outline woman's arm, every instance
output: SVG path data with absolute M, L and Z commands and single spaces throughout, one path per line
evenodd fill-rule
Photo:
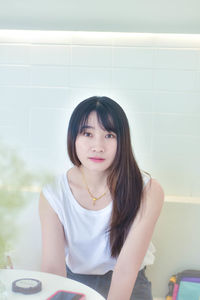
M 63 227 L 57 215 L 41 192 L 39 203 L 39 210 L 42 232 L 42 262 L 41 271 L 55 274 L 66 277 L 65 250 L 65 239 Z
M 161 187 L 158 182 L 153 178 L 150 183 L 152 184 L 148 183 L 144 190 L 141 208 L 140 209 L 131 227 L 125 242 L 122 248 L 118 258 L 113 272 L 111 284 L 107 300 L 129 300 L 139 271 L 141 265 L 150 243 L 153 233 L 156 222 L 160 214 L 164 199 L 164 193 Z

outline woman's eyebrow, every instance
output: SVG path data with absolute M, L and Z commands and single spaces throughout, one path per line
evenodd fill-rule
M 93 126 L 85 125 L 81 127 L 81 131 L 85 129 L 95 129 Z
M 95 129 L 95 127 L 88 125 L 84 125 L 80 128 L 80 132 L 81 132 L 85 129 Z M 108 132 L 112 133 L 110 132 L 115 133 L 114 130 L 111 129 L 109 130 L 104 129 L 104 131 Z

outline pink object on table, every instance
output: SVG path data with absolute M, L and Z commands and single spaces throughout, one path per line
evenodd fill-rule
M 179 287 L 179 285 L 175 283 L 174 286 L 172 298 L 172 300 L 176 300 L 177 298 L 178 291 Z

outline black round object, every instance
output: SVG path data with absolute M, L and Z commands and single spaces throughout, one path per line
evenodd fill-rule
M 14 292 L 26 294 L 32 294 L 40 292 L 42 288 L 42 284 L 40 280 L 29 278 L 23 278 L 16 280 L 12 282 L 12 291 Z

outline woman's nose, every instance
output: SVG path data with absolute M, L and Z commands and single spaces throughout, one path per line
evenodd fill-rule
M 96 138 L 98 137 L 94 138 L 93 142 L 91 146 L 92 153 L 93 152 L 104 152 L 104 146 L 103 142 L 101 138 Z
M 99 146 L 93 146 L 91 149 L 92 152 L 104 152 L 104 148 Z

